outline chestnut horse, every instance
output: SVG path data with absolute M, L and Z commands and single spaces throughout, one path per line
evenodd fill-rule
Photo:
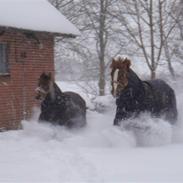
M 37 94 L 36 99 L 41 100 L 41 113 L 39 117 L 39 121 L 48 122 L 52 123 L 53 124 L 63 125 L 70 128 L 75 127 L 81 127 L 85 125 L 86 123 L 86 104 L 84 100 L 79 94 L 72 92 L 62 92 L 55 82 L 53 80 L 51 76 L 51 73 L 47 74 L 43 72 L 40 76 L 37 89 L 36 90 Z
M 157 117 L 161 117 L 168 121 L 172 124 L 175 124 L 177 119 L 177 113 L 176 100 L 175 96 L 174 91 L 165 81 L 159 79 L 147 81 L 142 81 L 130 67 L 132 62 L 127 58 L 118 57 L 117 59 L 113 59 L 110 67 L 112 68 L 111 75 L 111 80 L 112 90 L 111 92 L 114 97 L 116 97 L 116 103 L 117 107 L 114 121 L 114 125 L 120 125 L 121 121 L 127 119 L 136 117 L 142 112 L 149 112 L 152 116 Z

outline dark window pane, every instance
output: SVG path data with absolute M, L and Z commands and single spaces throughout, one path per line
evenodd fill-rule
M 5 44 L 0 43 L 0 74 L 8 73 L 8 69 L 7 54 L 7 45 Z

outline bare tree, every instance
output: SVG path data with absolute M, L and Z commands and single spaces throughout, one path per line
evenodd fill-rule
M 181 28 L 180 30 L 180 34 L 177 32 L 179 32 L 178 28 L 181 23 L 181 18 L 183 7 L 181 7 L 181 3 L 183 5 L 180 0 L 170 1 L 164 1 L 166 0 L 162 1 L 161 5 L 166 12 L 164 14 L 164 23 L 162 31 L 162 35 L 164 40 L 164 52 L 165 60 L 167 61 L 168 69 L 173 78 L 175 77 L 175 72 L 172 63 L 175 59 L 176 51 L 177 50 L 177 46 L 181 44 L 180 37 L 181 39 Z M 178 9 L 177 6 L 180 6 Z
M 179 62 L 177 63 L 183 64 L 183 2 L 182 0 L 178 0 L 174 2 L 174 6 L 172 6 L 171 13 L 171 15 L 170 13 L 172 19 L 176 24 L 175 30 L 173 36 L 171 36 L 171 41 L 169 38 L 168 45 L 169 50 L 170 54 L 169 55 L 171 60 L 175 60 Z
M 105 87 L 106 71 L 108 68 L 110 60 L 111 62 L 111 57 L 119 52 L 122 48 L 124 43 L 123 38 L 120 38 L 117 32 L 114 35 L 114 26 L 115 22 L 113 22 L 113 18 L 109 14 L 111 8 L 112 10 L 114 4 L 116 0 L 94 0 L 92 1 L 88 0 L 84 0 L 72 1 L 67 0 L 66 2 L 70 2 L 70 4 L 67 4 L 67 7 L 64 7 L 64 12 L 69 9 L 69 16 L 71 21 L 75 23 L 80 30 L 82 34 L 74 40 L 70 41 L 61 39 L 57 39 L 59 44 L 60 40 L 61 40 L 61 50 L 57 49 L 57 53 L 58 52 L 62 53 L 60 57 L 63 61 L 64 55 L 68 50 L 75 53 L 76 57 L 75 58 L 69 58 L 75 60 L 75 63 L 78 59 L 82 64 L 84 73 L 84 77 L 89 77 L 89 74 L 94 79 L 99 79 L 98 83 L 99 89 L 99 95 L 105 95 Z M 58 0 L 52 0 L 54 5 L 62 9 L 62 5 L 58 3 L 64 3 Z M 69 59 L 68 53 L 67 55 L 67 59 Z M 114 47 L 117 48 L 114 52 Z M 115 46 L 118 44 L 120 46 Z M 76 12 L 78 13 L 76 16 Z
M 108 11 L 111 5 L 112 5 L 112 1 L 106 0 L 97 0 L 93 1 L 81 0 L 82 4 L 82 8 L 84 13 L 85 14 L 88 21 L 85 25 L 85 28 L 87 28 L 91 30 L 90 34 L 93 35 L 93 41 L 95 42 L 96 48 L 96 54 L 98 58 L 99 67 L 99 76 L 98 74 L 99 80 L 99 84 L 98 82 L 99 88 L 99 95 L 104 95 L 105 93 L 105 76 L 106 66 L 105 68 L 107 58 L 106 56 L 106 52 L 107 46 L 109 39 L 109 31 L 111 27 L 110 25 L 110 21 L 108 18 Z
M 173 69 L 171 63 L 169 47 L 168 43 L 169 39 L 174 32 L 176 25 L 176 21 L 173 21 L 171 17 L 171 10 L 175 3 L 168 0 L 159 0 L 155 1 L 151 0 L 124 0 L 122 1 L 118 1 L 118 5 L 119 9 L 115 13 L 111 12 L 111 16 L 115 17 L 119 22 L 123 28 L 122 35 L 124 35 L 124 30 L 128 35 L 128 36 L 138 48 L 141 55 L 145 60 L 150 70 L 151 74 L 151 79 L 154 79 L 156 76 L 156 70 L 159 64 L 161 59 L 163 59 L 163 54 L 167 58 L 170 71 L 173 75 Z
M 125 0 L 121 1 L 117 0 L 54 0 L 50 0 L 62 13 L 78 27 L 81 32 L 81 35 L 75 39 L 69 40 L 70 39 L 57 38 L 56 44 L 57 62 L 57 72 L 61 70 L 63 79 L 63 74 L 72 73 L 74 79 L 97 80 L 99 88 L 98 95 L 105 95 L 105 87 L 108 71 L 108 67 L 112 57 L 118 54 L 123 54 L 143 60 L 147 63 L 152 79 L 156 77 L 156 70 L 160 64 L 167 64 L 171 74 L 175 75 L 172 64 L 181 54 L 180 46 L 181 42 L 180 36 L 183 35 L 182 28 L 183 23 L 182 22 L 181 0 L 155 0 Z M 79 67 L 79 73 L 76 68 Z M 176 34 L 178 30 L 180 34 Z M 58 63 L 62 63 L 60 67 Z

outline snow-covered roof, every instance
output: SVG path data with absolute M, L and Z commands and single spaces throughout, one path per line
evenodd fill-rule
M 64 16 L 53 6 L 46 0 L 0 0 L 0 26 L 6 27 L 10 27 L 15 28 L 28 30 L 48 32 L 61 34 L 72 35 L 79 35 L 80 33 L 78 29 Z

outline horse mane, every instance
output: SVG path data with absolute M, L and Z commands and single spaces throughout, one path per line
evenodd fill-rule
M 129 70 L 128 79 L 128 83 L 130 86 L 133 85 L 138 85 L 136 84 L 141 85 L 142 85 L 142 81 L 143 82 L 134 71 L 130 68 Z
M 54 81 L 51 81 L 50 86 L 50 95 L 52 100 L 55 100 L 56 98 L 56 96 L 63 95 L 65 94 L 62 92 L 62 91 Z

